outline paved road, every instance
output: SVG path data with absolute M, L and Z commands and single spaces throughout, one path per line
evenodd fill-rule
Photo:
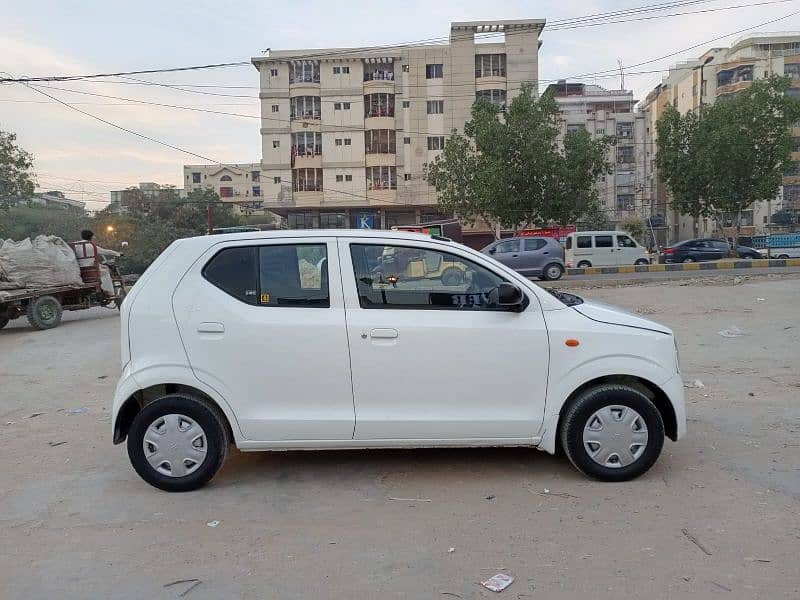
M 685 380 L 701 380 L 706 387 L 687 389 L 689 436 L 677 444 L 667 441 L 660 461 L 639 481 L 608 485 L 583 478 L 563 459 L 527 449 L 325 452 L 234 454 L 207 488 L 188 494 L 164 494 L 144 484 L 129 466 L 124 446 L 111 445 L 109 407 L 119 369 L 117 312 L 99 309 L 68 314 L 59 329 L 35 333 L 21 320 L 0 332 L 0 595 L 3 600 L 43 598 L 175 599 L 193 582 L 164 587 L 177 580 L 198 579 L 202 583 L 186 595 L 187 600 L 353 598 L 368 599 L 528 599 L 717 598 L 768 599 L 800 597 L 797 553 L 800 535 L 800 467 L 797 351 L 800 346 L 800 279 L 744 281 L 732 295 L 730 285 L 639 285 L 626 289 L 591 289 L 581 293 L 663 321 L 677 332 Z M 476 584 L 500 571 L 517 578 L 505 592 L 495 595 Z M 742 338 L 724 338 L 716 332 L 735 325 L 746 333 Z M 444 355 L 441 372 L 449 371 Z
M 576 281 L 619 281 L 623 282 L 638 281 L 665 281 L 698 278 L 711 278 L 718 277 L 722 278 L 743 277 L 761 277 L 771 275 L 800 275 L 800 267 L 775 267 L 769 268 L 735 269 L 692 271 L 657 272 L 620 274 L 576 275 L 566 275 L 556 283 L 561 284 Z

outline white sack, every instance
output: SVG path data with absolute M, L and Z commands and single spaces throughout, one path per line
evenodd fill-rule
M 59 237 L 40 235 L 32 241 L 28 238 L 18 242 L 7 240 L 0 245 L 0 270 L 6 280 L 28 288 L 49 287 L 83 284 L 80 271 L 74 252 L 70 246 Z

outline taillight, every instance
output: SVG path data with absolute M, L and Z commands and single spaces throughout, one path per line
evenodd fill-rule
M 667 255 L 671 255 L 675 253 L 675 248 L 672 248 L 668 247 L 663 249 L 663 253 Z

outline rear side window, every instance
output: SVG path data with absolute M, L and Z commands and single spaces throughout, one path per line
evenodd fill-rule
M 729 247 L 728 243 L 723 241 L 714 241 L 710 243 L 714 246 L 713 247 L 719 250 L 728 251 Z
M 328 280 L 327 249 L 325 244 L 300 244 L 238 247 L 226 248 L 217 253 L 202 270 L 203 277 L 214 285 L 235 298 L 250 305 L 271 306 L 297 306 L 330 307 Z
M 591 236 L 577 236 L 577 248 L 592 248 L 592 240 Z
M 595 237 L 595 248 L 609 248 L 613 247 L 613 241 L 612 236 L 608 235 L 599 235 Z
M 258 293 L 257 270 L 257 259 L 255 247 L 233 247 L 221 250 L 207 263 L 202 272 L 203 276 L 211 283 L 225 292 L 243 302 L 250 304 L 257 304 Z
M 539 238 L 534 238 L 530 239 L 524 239 L 524 251 L 534 251 L 539 250 L 545 247 L 547 243 L 546 240 Z

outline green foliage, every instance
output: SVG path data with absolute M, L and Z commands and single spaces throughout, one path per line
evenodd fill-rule
M 429 166 L 426 172 L 427 181 L 437 189 L 441 209 L 471 223 L 480 218 L 516 228 L 528 224 L 542 224 L 553 222 L 564 225 L 574 222 L 594 208 L 598 201 L 598 193 L 594 184 L 596 177 L 611 170 L 606 158 L 611 139 L 593 140 L 586 131 L 567 134 L 562 144 L 560 137 L 558 105 L 551 94 L 535 99 L 532 90 L 527 85 L 510 104 L 507 112 L 501 116 L 499 108 L 484 100 L 477 101 L 472 107 L 472 118 L 465 126 L 463 135 L 455 133 L 448 139 L 443 152 Z
M 16 134 L 0 130 L 0 208 L 7 208 L 18 201 L 29 197 L 33 194 L 35 187 L 33 181 L 33 156 L 19 147 L 16 143 Z
M 787 95 L 790 84 L 788 78 L 774 76 L 755 82 L 731 98 L 719 101 L 711 106 L 703 106 L 701 116 L 691 113 L 681 116 L 674 107 L 669 107 L 657 124 L 658 138 L 657 163 L 660 175 L 673 194 L 673 203 L 681 213 L 697 217 L 723 213 L 738 213 L 754 203 L 775 198 L 780 187 L 783 173 L 789 166 L 792 143 L 790 125 L 800 117 L 800 101 Z
M 589 208 L 589 209 L 577 222 L 578 229 L 584 231 L 599 231 L 611 229 L 612 224 L 607 215 L 606 211 L 599 204 L 595 204 Z
M 623 219 L 618 225 L 618 229 L 627 232 L 636 240 L 640 243 L 644 243 L 646 230 L 645 221 L 638 217 L 632 215 Z
M 0 239 L 11 239 L 18 240 L 42 234 L 47 235 L 55 235 L 67 241 L 72 241 L 79 239 L 81 230 L 91 226 L 91 219 L 80 211 L 67 210 L 34 206 L 30 207 L 22 206 L 16 206 L 0 212 Z

